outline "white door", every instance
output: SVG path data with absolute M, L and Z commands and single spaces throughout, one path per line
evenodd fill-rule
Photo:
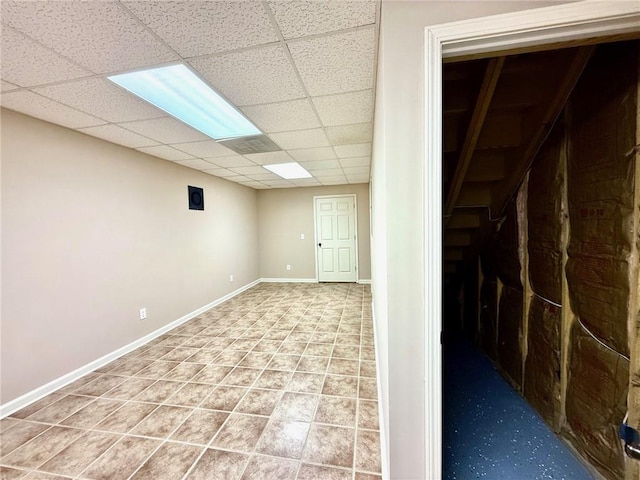
M 334 197 L 316 197 L 315 202 L 318 278 L 318 282 L 357 282 L 357 276 L 355 195 Z

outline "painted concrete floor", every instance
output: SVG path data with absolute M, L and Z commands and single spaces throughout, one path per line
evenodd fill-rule
M 595 478 L 590 472 L 555 435 L 533 409 L 507 383 L 495 369 L 489 360 L 468 341 L 458 340 L 445 348 L 444 361 L 444 431 L 443 460 L 444 478 L 452 480 L 489 479 L 515 479 L 519 480 L 538 479 L 557 479 L 578 480 Z

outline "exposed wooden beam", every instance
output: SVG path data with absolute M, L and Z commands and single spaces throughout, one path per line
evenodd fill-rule
M 519 153 L 517 160 L 512 166 L 511 172 L 506 180 L 502 182 L 493 194 L 492 212 L 496 215 L 501 215 L 529 169 L 542 145 L 547 138 L 583 71 L 594 49 L 593 45 L 577 49 L 571 61 L 557 86 L 554 85 L 552 96 L 543 108 L 540 116 L 537 120 L 532 132 L 523 148 Z
M 445 215 L 444 226 L 446 226 L 455 206 L 465 176 L 479 136 L 501 72 L 505 60 L 504 56 L 490 59 L 487 65 L 480 91 L 477 98 L 472 116 L 465 138 L 452 180 L 450 184 L 445 203 L 444 214 Z

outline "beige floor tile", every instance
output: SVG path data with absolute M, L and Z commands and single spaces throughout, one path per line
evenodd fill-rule
M 174 478 L 240 480 L 258 479 L 379 480 L 380 464 L 375 356 L 369 287 L 349 284 L 261 284 L 210 310 L 1 421 L 2 478 L 68 478 L 108 480 L 135 478 L 166 480 Z
M 244 413 L 267 416 L 271 415 L 282 395 L 281 391 L 268 390 L 262 389 L 257 389 L 251 388 L 246 394 L 234 411 L 241 413 Z
M 2 466 L 0 466 L 0 478 L 4 480 L 15 480 L 24 478 L 28 471 L 20 470 Z
M 216 447 L 244 452 L 251 452 L 257 443 L 267 423 L 268 419 L 265 417 L 254 416 L 234 413 L 229 417 L 224 425 L 214 439 L 211 445 Z
M 243 475 L 241 480 L 295 480 L 299 466 L 299 462 L 282 458 L 267 457 L 258 455 L 252 458 Z
M 43 464 L 83 434 L 83 430 L 54 426 L 44 432 L 0 459 L 0 463 L 10 466 L 29 468 L 36 468 Z
M 187 383 L 182 388 L 177 391 L 166 400 L 165 404 L 175 405 L 179 406 L 196 407 L 211 394 L 214 389 L 213 385 L 197 383 Z
M 301 458 L 309 430 L 310 424 L 306 422 L 273 419 L 269 422 L 256 449 L 259 452 L 267 455 L 297 459 Z
M 81 409 L 61 422 L 62 425 L 87 429 L 91 428 L 103 420 L 117 409 L 124 405 L 124 401 L 100 398 L 99 398 Z
M 168 479 L 166 480 L 180 479 L 186 474 L 201 452 L 202 448 L 193 446 L 174 443 L 165 443 L 153 454 L 131 478 L 134 480 L 149 480 Z
M 80 476 L 98 480 L 127 479 L 138 468 L 161 443 L 159 440 L 155 440 L 137 437 L 125 436 L 117 443 L 105 453 Z
M 228 412 L 215 411 L 200 409 L 196 409 L 191 414 L 181 425 L 171 438 L 175 440 L 202 445 L 207 445 L 219 430 L 229 415 Z
M 327 375 L 322 390 L 322 395 L 329 395 L 347 397 L 356 397 L 358 390 L 358 378 L 354 377 Z
M 326 467 L 314 465 L 304 464 L 300 467 L 297 480 L 352 480 L 352 471 L 349 469 L 342 469 L 331 467 Z
M 212 449 L 207 449 L 187 477 L 187 480 L 239 480 L 249 460 L 249 455 Z
M 201 405 L 201 407 L 215 410 L 232 411 L 237 405 L 248 390 L 248 388 L 222 385 L 217 387 Z
M 279 390 L 283 390 L 289 382 L 292 376 L 292 372 L 272 370 L 264 370 L 260 376 L 254 384 L 254 387 L 261 388 L 275 389 Z
M 321 396 L 314 420 L 314 422 L 350 427 L 354 427 L 356 418 L 356 399 L 328 396 Z
M 17 425 L 15 425 L 7 431 L 3 432 L 0 436 L 0 455 L 5 456 L 9 454 L 17 448 L 31 440 L 51 427 L 48 425 L 26 421 L 19 421 Z
M 307 443 L 303 455 L 303 459 L 309 462 L 351 468 L 353 467 L 355 436 L 355 429 L 341 427 L 312 424 Z
M 109 433 L 89 431 L 64 449 L 43 465 L 38 469 L 48 472 L 71 476 L 76 476 L 100 456 L 112 445 L 121 438 L 119 435 Z
M 376 473 L 381 472 L 381 463 L 380 440 L 379 433 L 378 431 L 358 430 L 356 446 L 356 469 Z
M 273 418 L 280 419 L 300 421 L 310 422 L 313 418 L 314 413 L 318 402 L 319 396 L 314 394 L 299 393 L 291 392 L 286 392 L 283 396 L 273 413 Z
M 139 423 L 148 415 L 159 406 L 155 404 L 136 402 L 129 402 L 121 407 L 93 428 L 95 429 L 120 433 L 126 433 L 133 428 Z

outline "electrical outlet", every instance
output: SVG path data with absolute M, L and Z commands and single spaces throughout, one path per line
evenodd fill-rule
M 286 270 L 291 270 L 291 265 L 286 265 Z
M 303 240 L 305 239 L 305 235 L 303 232 L 300 236 L 300 239 Z
M 234 276 L 232 275 L 230 275 L 229 280 L 231 282 L 235 281 L 234 280 Z
M 142 320 L 146 319 L 147 315 L 147 313 L 146 308 L 141 308 L 139 314 L 140 312 L 140 320 Z

